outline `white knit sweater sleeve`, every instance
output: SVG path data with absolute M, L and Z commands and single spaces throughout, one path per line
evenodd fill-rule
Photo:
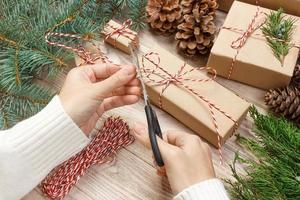
M 83 149 L 88 144 L 89 140 L 65 112 L 61 104 L 59 97 L 55 96 L 47 106 L 40 112 L 34 116 L 17 124 L 17 125 L 8 130 L 0 132 L 0 200 L 11 200 L 20 199 L 38 185 L 52 169 L 58 165 Z
M 175 196 L 173 200 L 229 200 L 229 198 L 224 187 L 223 183 L 218 179 L 211 179 L 199 183 L 194 185 L 187 188 L 181 192 L 176 196 Z

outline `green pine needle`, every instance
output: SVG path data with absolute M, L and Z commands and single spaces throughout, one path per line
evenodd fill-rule
M 257 140 L 254 140 L 241 137 L 240 142 L 257 156 L 257 160 L 243 160 L 237 153 L 235 159 L 232 165 L 230 165 L 235 181 L 225 180 L 230 186 L 229 190 L 233 199 L 244 200 L 292 200 L 299 199 L 300 195 L 300 129 L 293 124 L 283 119 L 278 119 L 271 115 L 265 116 L 259 113 L 254 106 L 250 110 L 250 114 L 254 121 Z M 237 171 L 235 167 L 237 161 L 245 164 L 246 168 L 246 176 L 240 175 Z
M 283 67 L 285 56 L 290 52 L 288 51 L 292 48 L 293 44 L 291 44 L 291 40 L 293 35 L 293 31 L 295 26 L 295 19 L 294 19 L 290 17 L 286 18 L 283 12 L 283 9 L 279 9 L 278 11 L 271 11 L 267 16 L 266 22 L 264 26 L 262 27 L 262 31 L 266 38 L 269 46 L 270 46 L 274 55 L 280 62 Z

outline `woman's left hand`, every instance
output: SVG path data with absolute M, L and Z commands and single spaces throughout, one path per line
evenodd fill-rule
M 140 84 L 139 80 L 135 78 L 136 74 L 135 67 L 126 65 L 122 66 L 118 66 L 113 64 L 98 64 L 94 65 L 88 65 L 72 69 L 68 74 L 59 96 L 63 106 L 66 112 L 72 119 L 82 130 L 86 134 L 90 133 L 93 128 L 94 128 L 97 121 L 105 111 L 118 107 L 135 103 L 138 101 L 141 93 Z

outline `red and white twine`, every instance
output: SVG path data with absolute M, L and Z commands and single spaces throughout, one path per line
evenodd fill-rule
M 126 122 L 119 118 L 115 118 L 109 117 L 105 122 L 103 126 L 87 147 L 79 153 L 63 163 L 54 169 L 42 182 L 40 186 L 44 194 L 53 199 L 62 199 L 68 194 L 71 189 L 86 172 L 92 165 L 100 164 L 109 163 L 115 160 L 117 151 L 121 148 L 126 146 L 130 144 L 134 141 L 134 137 L 130 135 L 128 126 Z
M 101 49 L 93 42 L 92 42 L 91 38 L 76 35 L 72 34 L 63 33 L 51 32 L 47 32 L 45 35 L 45 40 L 49 45 L 54 46 L 61 47 L 65 49 L 73 52 L 79 56 L 84 62 L 79 65 L 80 66 L 86 64 L 95 64 L 95 62 L 99 59 L 101 59 L 103 63 L 111 62 L 106 55 L 102 53 Z M 86 49 L 86 48 L 81 45 L 79 45 L 76 47 L 69 46 L 65 44 L 59 42 L 55 42 L 50 40 L 50 37 L 65 38 L 69 38 L 74 40 L 83 41 L 91 43 L 94 48 L 95 46 L 96 53 L 93 53 L 87 50 Z
M 65 49 L 73 52 L 79 56 L 84 62 L 79 65 L 80 66 L 86 64 L 95 64 L 98 59 L 101 59 L 102 62 L 107 63 L 113 63 L 102 51 L 92 40 L 91 38 L 77 35 L 74 34 L 62 33 L 48 31 L 45 35 L 45 40 L 49 45 L 54 46 L 61 47 Z M 109 24 L 107 24 L 113 31 L 107 34 L 106 33 L 105 40 L 106 40 L 111 37 L 117 34 L 117 35 L 114 40 L 114 46 L 116 47 L 117 40 L 121 35 L 135 42 L 132 38 L 134 38 L 137 34 L 129 29 L 132 24 L 132 20 L 128 19 L 119 27 L 115 27 Z M 74 40 L 83 41 L 91 43 L 94 48 L 95 46 L 95 48 L 97 52 L 93 53 L 87 50 L 82 45 L 78 45 L 77 47 L 70 46 L 59 42 L 52 41 L 51 42 L 50 37 L 65 38 L 69 38 Z
M 237 121 L 230 115 L 205 97 L 199 92 L 194 89 L 188 84 L 185 82 L 192 82 L 203 83 L 207 82 L 212 81 L 216 78 L 217 72 L 213 69 L 208 67 L 194 68 L 185 71 L 186 63 L 183 64 L 175 75 L 171 74 L 162 67 L 160 65 L 160 56 L 156 53 L 153 52 L 145 54 L 142 58 L 142 71 L 147 82 L 151 83 L 151 84 L 159 86 L 163 86 L 159 96 L 159 107 L 161 108 L 163 107 L 162 102 L 162 97 L 164 92 L 171 83 L 185 89 L 186 91 L 191 93 L 196 96 L 203 101 L 207 105 L 210 112 L 218 140 L 218 148 L 220 160 L 220 163 L 223 164 L 223 156 L 221 148 L 221 140 L 218 123 L 215 114 L 215 110 L 216 110 L 224 115 L 233 122 L 235 127 L 234 131 L 237 129 L 238 125 Z M 212 78 L 191 78 L 185 77 L 190 73 L 194 71 L 202 71 L 205 70 L 210 71 L 214 74 Z M 149 65 L 145 65 L 145 58 L 155 67 L 149 69 Z M 153 76 L 161 78 L 160 81 L 151 77 Z
M 225 29 L 233 31 L 241 32 L 243 34 L 231 43 L 231 48 L 236 49 L 236 53 L 231 62 L 230 69 L 229 69 L 227 78 L 230 79 L 231 76 L 233 72 L 236 61 L 240 51 L 247 41 L 255 31 L 259 28 L 265 23 L 265 18 L 262 23 L 257 23 L 257 19 L 264 13 L 261 11 L 259 6 L 257 6 L 257 9 L 255 14 L 253 18 L 245 31 L 231 27 L 222 27 L 222 29 Z
M 114 30 L 113 31 L 107 34 L 106 33 L 105 40 L 109 39 L 107 38 L 111 38 L 115 35 L 117 36 L 114 39 L 114 47 L 116 47 L 117 39 L 121 36 L 123 36 L 134 42 L 133 39 L 135 36 L 136 38 L 137 33 L 134 32 L 129 29 L 130 28 L 132 24 L 132 20 L 128 19 L 119 27 L 115 27 L 108 23 L 107 26 Z

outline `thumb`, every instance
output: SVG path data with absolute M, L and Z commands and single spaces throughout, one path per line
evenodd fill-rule
M 133 79 L 136 74 L 136 70 L 134 66 L 128 66 L 126 65 L 124 66 L 109 77 L 106 79 L 97 83 L 95 83 L 95 85 L 97 92 L 104 96 L 110 93 L 114 90 L 122 86 L 126 85 L 129 81 Z
M 133 133 L 136 139 L 145 146 L 149 149 L 151 149 L 151 145 L 148 132 L 145 125 L 141 123 L 135 123 L 133 130 Z M 157 137 L 157 143 L 164 161 L 167 158 L 168 152 L 174 148 L 175 147 L 162 140 L 161 138 Z

